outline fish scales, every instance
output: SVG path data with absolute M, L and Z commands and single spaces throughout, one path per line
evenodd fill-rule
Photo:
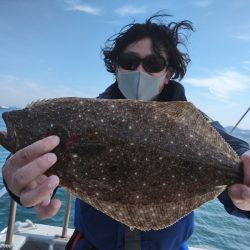
M 188 102 L 147 102 L 135 100 L 112 100 L 77 98 L 57 98 L 32 103 L 22 110 L 7 112 L 2 115 L 7 127 L 7 133 L 0 133 L 0 144 L 13 153 L 30 144 L 49 135 L 58 135 L 61 139 L 59 146 L 54 150 L 58 158 L 57 162 L 46 174 L 55 174 L 59 176 L 61 185 L 77 197 L 83 200 L 102 212 L 127 225 L 141 230 L 160 229 L 171 225 L 187 214 L 207 201 L 215 197 L 229 185 L 240 181 L 239 157 L 217 132 L 213 129 L 200 112 L 194 105 Z

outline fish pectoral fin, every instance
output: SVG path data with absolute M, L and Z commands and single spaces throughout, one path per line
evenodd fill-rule
M 104 143 L 90 142 L 80 142 L 75 144 L 71 151 L 71 153 L 74 153 L 80 155 L 94 155 L 99 154 L 103 151 L 105 150 L 106 146 Z
M 69 136 L 69 132 L 66 127 L 62 126 L 64 125 L 60 125 L 54 124 L 56 125 L 52 125 L 54 126 L 48 129 L 47 130 L 47 135 L 57 135 L 61 140 L 61 142 L 62 140 L 65 144 Z
M 73 145 L 69 148 L 69 152 L 71 155 L 75 155 L 88 157 L 91 156 L 95 156 L 101 153 L 105 150 L 106 146 L 104 143 L 88 142 L 79 142 Z
M 58 158 L 63 153 L 66 147 L 67 142 L 69 137 L 69 133 L 66 127 L 63 126 L 59 124 L 54 124 L 52 128 L 51 126 L 48 130 L 47 128 L 47 135 L 55 135 L 59 137 L 60 138 L 60 142 L 59 144 L 52 152 L 56 154 Z

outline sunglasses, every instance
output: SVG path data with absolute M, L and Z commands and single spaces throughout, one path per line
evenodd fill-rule
M 130 52 L 126 52 L 128 53 L 123 53 L 118 56 L 117 61 L 118 66 L 122 67 L 124 69 L 134 71 L 132 70 L 136 70 L 141 63 L 145 71 L 149 73 L 156 73 L 162 71 L 166 66 L 167 68 L 167 61 L 162 57 L 158 55 L 152 54 L 144 58 L 140 58 L 137 54 Z

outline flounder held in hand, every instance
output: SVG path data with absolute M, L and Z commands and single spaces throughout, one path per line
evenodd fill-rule
M 58 135 L 61 139 L 61 144 L 54 150 L 58 157 L 58 162 L 46 174 L 55 174 L 59 176 L 61 185 L 76 196 L 111 217 L 127 225 L 141 230 L 160 229 L 172 224 L 202 204 L 218 195 L 227 185 L 240 181 L 239 158 L 231 148 L 203 117 L 201 113 L 189 102 L 148 102 L 128 100 L 111 100 L 72 98 L 59 98 L 34 103 L 21 110 L 3 113 L 3 117 L 7 126 L 7 133 L 0 133 L 0 144 L 13 153 L 30 144 L 49 135 Z

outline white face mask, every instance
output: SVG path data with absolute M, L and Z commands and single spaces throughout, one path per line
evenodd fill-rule
M 136 99 L 140 100 L 149 101 L 153 100 L 158 96 L 159 92 L 159 87 L 162 81 L 165 77 L 166 73 L 159 77 L 153 76 L 144 72 L 136 71 L 126 72 L 122 72 L 119 68 L 118 71 L 118 86 L 123 95 L 128 99 Z

